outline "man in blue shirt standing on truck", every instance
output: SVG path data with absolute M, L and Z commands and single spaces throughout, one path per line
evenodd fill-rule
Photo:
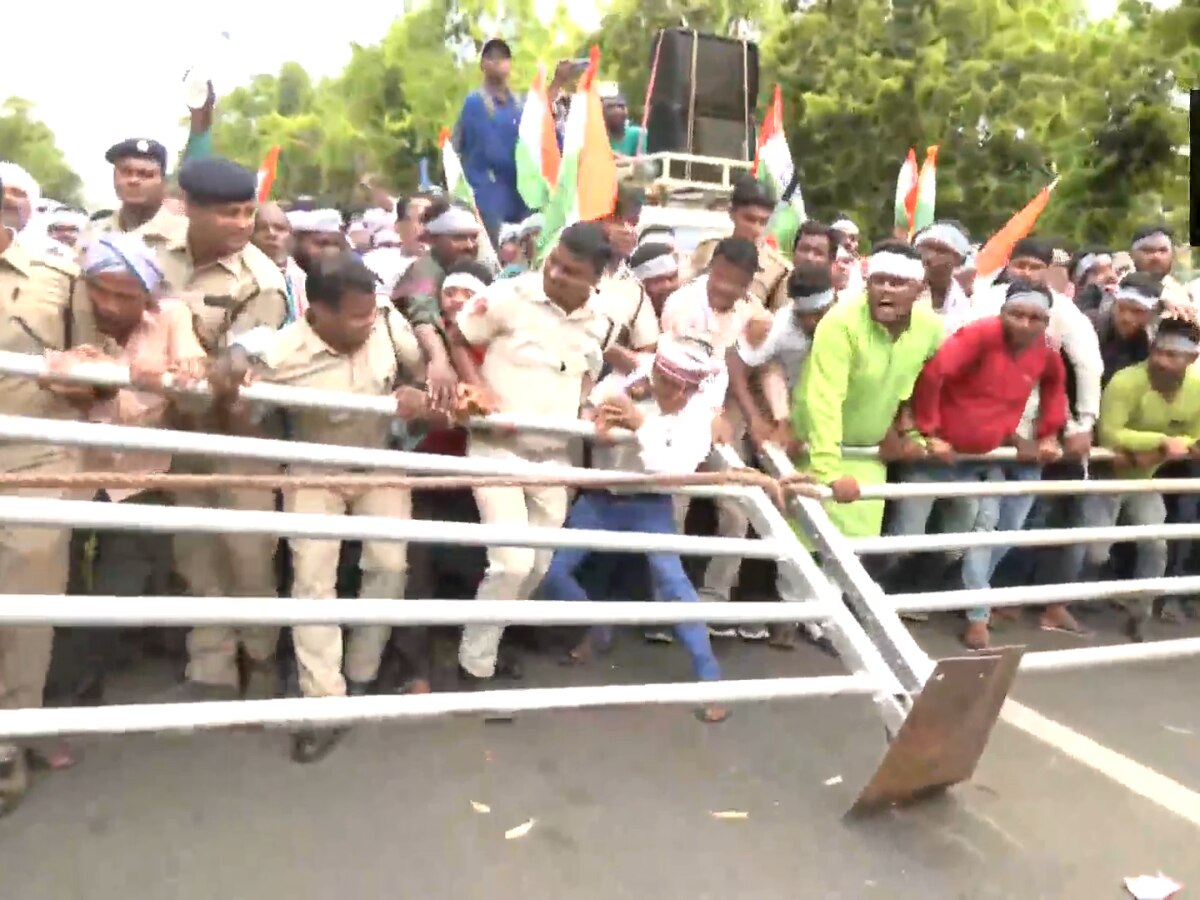
M 508 84 L 511 68 L 511 48 L 502 38 L 491 38 L 483 44 L 480 61 L 483 78 L 481 87 L 470 93 L 464 102 L 455 131 L 454 142 L 462 161 L 465 176 L 473 191 L 477 208 L 490 238 L 495 246 L 501 224 L 520 222 L 530 214 L 518 193 L 515 154 L 523 102 L 510 89 Z

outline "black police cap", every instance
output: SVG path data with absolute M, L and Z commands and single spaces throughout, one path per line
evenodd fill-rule
M 166 172 L 167 151 L 161 143 L 153 140 L 142 138 L 130 138 L 114 144 L 105 154 L 106 161 L 111 164 L 115 164 L 121 160 L 132 157 L 146 159 L 156 162 L 164 173 Z
M 257 175 L 233 161 L 220 157 L 207 157 L 188 160 L 181 166 L 178 177 L 180 188 L 192 202 L 204 204 L 247 202 L 255 199 L 257 192 Z

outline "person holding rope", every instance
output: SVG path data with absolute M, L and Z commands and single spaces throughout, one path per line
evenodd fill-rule
M 712 450 L 711 408 L 696 399 L 701 385 L 719 371 L 710 351 L 700 342 L 662 338 L 653 357 L 628 376 L 613 372 L 592 391 L 583 417 L 594 420 L 599 436 L 617 427 L 634 432 L 636 442 L 623 444 L 600 443 L 594 451 L 593 461 L 600 469 L 667 474 L 692 474 Z M 572 507 L 565 526 L 572 528 L 676 534 L 671 495 L 615 489 L 583 490 Z M 586 549 L 556 550 L 541 590 L 550 599 L 589 600 L 575 574 L 592 552 Z M 656 597 L 660 600 L 694 602 L 700 599 L 677 554 L 653 553 L 648 556 Z M 694 674 L 700 681 L 720 680 L 721 674 L 704 625 L 700 623 L 676 624 L 675 631 L 691 656 Z M 611 627 L 598 627 L 569 656 L 580 663 L 611 642 Z M 718 722 L 727 717 L 726 709 L 712 705 L 699 711 L 701 721 Z
M 423 371 L 422 354 L 411 328 L 384 297 L 377 296 L 375 275 L 348 251 L 337 257 L 318 261 L 309 272 L 308 293 L 310 308 L 305 318 L 259 340 L 246 335 L 240 347 L 252 350 L 244 361 L 236 347 L 231 376 L 247 361 L 253 378 L 263 381 L 347 393 L 397 397 L 397 416 L 406 420 L 424 416 L 429 408 L 423 390 L 401 382 L 418 382 Z M 308 625 L 292 627 L 300 690 L 305 697 L 365 695 L 377 677 L 391 626 L 374 625 L 355 627 L 345 645 L 345 676 L 343 672 L 343 632 L 338 625 Z M 284 510 L 291 513 L 338 514 L 411 518 L 411 493 L 403 488 L 373 487 L 347 490 L 303 488 L 284 490 Z M 292 437 L 305 442 L 384 449 L 388 445 L 391 421 L 384 417 L 318 410 L 289 412 Z M 294 576 L 291 596 L 335 601 L 340 543 L 335 540 L 291 540 Z M 360 566 L 363 574 L 360 597 L 377 599 L 402 598 L 405 592 L 407 569 L 406 544 L 388 541 L 364 541 Z M 304 764 L 326 756 L 342 736 L 342 730 L 305 730 L 293 735 L 292 759 Z M 242 378 L 237 375 L 213 390 L 229 402 Z M 331 475 L 327 468 L 291 467 L 292 475 Z
M 449 334 L 463 381 L 482 410 L 574 419 L 600 372 L 610 321 L 593 307 L 597 287 L 613 253 L 602 224 L 581 221 L 565 228 L 540 272 L 497 281 L 458 314 Z M 567 514 L 568 492 L 563 486 L 532 487 L 487 487 L 474 490 L 481 521 L 486 524 L 515 524 L 561 528 Z M 488 547 L 488 567 L 476 595 L 478 601 L 529 598 L 550 563 L 551 552 L 519 547 Z M 470 435 L 468 455 L 567 465 L 569 440 L 563 437 L 477 430 Z M 469 625 L 464 628 L 459 653 L 460 677 L 465 685 L 473 685 L 499 675 L 518 679 L 522 674 L 518 660 L 499 654 L 503 626 Z M 482 364 L 476 364 L 471 347 L 487 347 Z

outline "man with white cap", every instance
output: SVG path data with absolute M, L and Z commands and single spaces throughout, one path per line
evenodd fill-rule
M 957 222 L 939 220 L 917 234 L 913 244 L 920 253 L 925 270 L 927 286 L 918 302 L 929 307 L 944 318 L 946 334 L 952 333 L 969 320 L 971 300 L 953 275 L 970 254 L 970 240 Z
M 0 228 L 0 350 L 30 354 L 64 350 L 94 339 L 94 334 L 74 321 L 71 299 L 79 269 L 71 262 L 36 254 L 17 240 L 13 227 L 29 215 L 16 208 L 19 202 L 28 211 L 29 185 L 6 183 L 19 167 L 0 162 L 0 193 L 3 224 Z M 67 590 L 70 528 L 38 528 L 0 527 L 0 583 L 11 593 L 60 595 Z M 48 626 L 0 627 L 0 710 L 40 707 L 51 656 L 53 629 Z M 45 391 L 32 379 L 0 375 L 0 414 L 76 420 L 79 416 L 70 391 Z M 78 452 L 61 446 L 10 444 L 0 445 L 0 472 L 55 475 L 68 474 L 78 469 Z M 21 800 L 29 783 L 25 748 L 13 741 L 0 738 L 0 817 L 14 808 Z M 2 492 L 14 496 L 66 499 L 71 495 L 65 488 L 7 488 Z
M 378 208 L 365 212 L 363 221 L 370 235 L 370 248 L 362 257 L 363 261 L 376 275 L 380 283 L 380 292 L 390 297 L 403 274 L 415 262 L 416 257 L 409 255 L 402 246 L 401 237 L 397 230 L 396 216 Z
M 46 213 L 46 232 L 48 237 L 72 251 L 77 245 L 81 235 L 88 225 L 88 217 L 84 212 L 66 207 L 61 207 Z
M 794 436 L 808 446 L 808 464 L 804 470 L 820 483 L 832 486 L 835 500 L 825 505 L 832 520 L 847 537 L 878 536 L 882 522 L 883 501 L 860 501 L 860 484 L 876 485 L 886 483 L 886 461 L 925 453 L 908 435 L 912 425 L 903 408 L 922 369 L 942 340 L 942 321 L 930 308 L 916 304 L 925 282 L 925 270 L 918 251 L 904 243 L 890 241 L 879 244 L 868 261 L 866 294 L 837 303 L 816 328 L 793 414 Z M 862 459 L 843 456 L 842 446 L 879 448 L 881 459 Z
M 335 209 L 325 208 L 306 211 L 294 210 L 288 213 L 288 220 L 292 228 L 293 244 L 292 254 L 301 268 L 306 270 L 320 258 L 334 258 L 347 249 L 347 242 L 343 230 L 342 214 Z
M 634 432 L 633 443 L 597 443 L 592 460 L 598 469 L 663 474 L 693 473 L 711 451 L 711 408 L 696 399 L 702 385 L 719 371 L 710 350 L 700 342 L 663 337 L 652 356 L 648 356 L 631 375 L 612 373 L 591 391 L 583 416 L 594 421 L 599 435 L 617 427 Z M 675 534 L 676 526 L 670 494 L 614 489 L 582 491 L 575 501 L 566 520 L 566 528 Z M 591 554 L 587 548 L 556 551 L 542 584 L 542 595 L 553 600 L 589 600 L 575 574 Z M 656 598 L 667 601 L 695 602 L 700 599 L 677 554 L 655 553 L 648 556 Z M 696 678 L 707 681 L 720 680 L 721 674 L 704 625 L 694 622 L 674 627 L 691 657 Z M 611 628 L 597 628 L 571 655 L 578 660 L 586 659 L 594 647 L 611 641 Z M 715 722 L 726 718 L 726 710 L 713 706 L 700 711 L 702 721 Z

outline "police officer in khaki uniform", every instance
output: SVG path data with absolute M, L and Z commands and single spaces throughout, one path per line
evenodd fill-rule
M 654 352 L 660 333 L 657 315 L 645 289 L 629 267 L 628 260 L 636 245 L 636 225 L 645 197 L 639 188 L 620 183 L 613 215 L 602 222 L 614 257 L 601 280 L 591 306 L 611 321 L 611 333 L 605 345 L 605 362 L 618 371 L 629 374 L 638 366 L 637 353 Z
M 611 249 L 601 224 L 588 222 L 568 226 L 547 258 L 542 271 L 497 281 L 459 313 L 450 338 L 463 352 L 456 353 L 464 383 L 483 387 L 487 405 L 500 412 L 575 419 L 602 365 L 603 344 L 611 322 L 592 307 L 596 287 L 610 259 Z M 537 488 L 503 487 L 478 488 L 474 493 L 483 524 L 507 523 L 559 528 L 565 520 L 568 496 L 565 487 L 549 486 Z M 527 598 L 547 569 L 552 552 L 519 547 L 488 547 L 488 568 L 476 595 L 479 600 L 509 600 Z M 482 430 L 471 434 L 468 452 L 471 456 L 561 464 L 567 461 L 568 439 L 548 435 L 510 434 Z M 514 660 L 503 659 L 497 667 L 502 626 L 465 626 L 459 653 L 460 675 L 468 684 L 498 674 L 520 678 L 520 669 Z M 464 349 L 469 346 L 487 346 L 483 364 L 476 369 Z
M 758 247 L 760 268 L 751 285 L 750 293 L 772 312 L 784 307 L 789 303 L 786 285 L 793 264 L 779 251 L 765 242 L 766 229 L 776 204 L 773 194 L 766 185 L 748 176 L 737 181 L 732 192 L 730 202 L 730 216 L 733 222 L 732 236 L 751 240 Z M 700 243 L 694 252 L 689 264 L 689 278 L 696 278 L 708 268 L 719 239 L 710 239 Z
M 257 181 L 254 173 L 224 158 L 212 157 L 187 161 L 180 169 L 179 182 L 185 196 L 188 226 L 185 233 L 167 241 L 157 252 L 168 292 L 189 305 L 197 338 L 210 355 L 222 354 L 236 337 L 257 327 L 280 328 L 287 318 L 286 284 L 278 267 L 249 241 L 253 230 Z M 274 557 L 276 538 L 266 535 L 212 535 L 178 534 L 174 542 L 175 567 L 194 596 L 273 596 L 277 593 Z M 239 640 L 251 662 L 247 696 L 270 695 L 275 681 L 273 661 L 278 629 L 274 627 L 227 628 L 214 626 L 193 628 L 188 639 L 189 662 L 181 699 L 226 699 L 236 697 L 240 685 L 237 661 Z M 175 501 L 178 506 L 270 511 L 276 509 L 273 491 L 223 488 L 177 491 Z M 184 473 L 264 474 L 279 470 L 274 464 L 177 456 L 172 471 Z
M 182 238 L 187 228 L 187 218 L 172 212 L 164 205 L 166 194 L 167 151 L 160 142 L 144 138 L 130 138 L 111 146 L 105 155 L 105 160 L 113 165 L 113 186 L 120 203 L 120 208 L 94 221 L 91 227 L 93 233 L 117 231 L 137 233 L 152 248 L 157 250 L 168 242 Z
M 254 374 L 263 381 L 369 396 L 397 395 L 399 415 L 409 419 L 425 411 L 424 388 L 396 387 L 401 379 L 412 381 L 421 376 L 424 369 L 420 347 L 409 324 L 376 289 L 376 277 L 360 260 L 345 252 L 336 257 L 316 260 L 309 271 L 307 286 L 310 307 L 305 317 L 259 340 L 259 332 L 246 335 L 240 343 L 250 351 Z M 364 695 L 376 679 L 391 627 L 382 624 L 354 627 L 345 649 L 345 674 L 343 678 L 343 634 L 338 625 L 305 625 L 292 628 L 301 692 L 308 697 Z M 337 489 L 308 488 L 284 491 L 284 507 L 287 512 L 411 518 L 411 491 L 399 488 Z M 335 411 L 289 410 L 290 435 L 301 441 L 382 449 L 387 446 L 392 422 L 386 417 Z M 298 539 L 290 541 L 294 573 L 292 597 L 335 600 L 340 541 Z M 363 576 L 360 597 L 376 599 L 404 598 L 407 570 L 406 545 L 395 541 L 364 541 L 360 565 Z M 327 754 L 342 732 L 302 731 L 294 737 L 293 757 L 300 762 L 311 762 Z M 327 468 L 291 466 L 291 474 L 323 476 L 340 474 Z
M 80 332 L 71 316 L 71 297 L 78 272 L 72 263 L 55 257 L 37 256 L 16 241 L 14 231 L 0 226 L 0 350 L 34 354 L 65 349 L 87 341 L 91 335 Z M 70 529 L 12 527 L 0 522 L 0 581 L 6 593 L 63 594 L 67 587 Z M 0 709 L 40 707 L 51 655 L 53 629 L 48 626 L 0 627 Z M 30 379 L 0 375 L 0 414 L 72 420 L 80 416 L 72 402 L 91 397 L 91 389 L 62 386 L 49 391 Z M 7 444 L 0 447 L 0 473 L 65 474 L 78 470 L 78 451 L 49 445 Z M 28 784 L 25 754 L 17 745 L 0 740 L 0 816 L 17 806 Z M 66 489 L 5 489 L 11 495 L 67 499 Z

